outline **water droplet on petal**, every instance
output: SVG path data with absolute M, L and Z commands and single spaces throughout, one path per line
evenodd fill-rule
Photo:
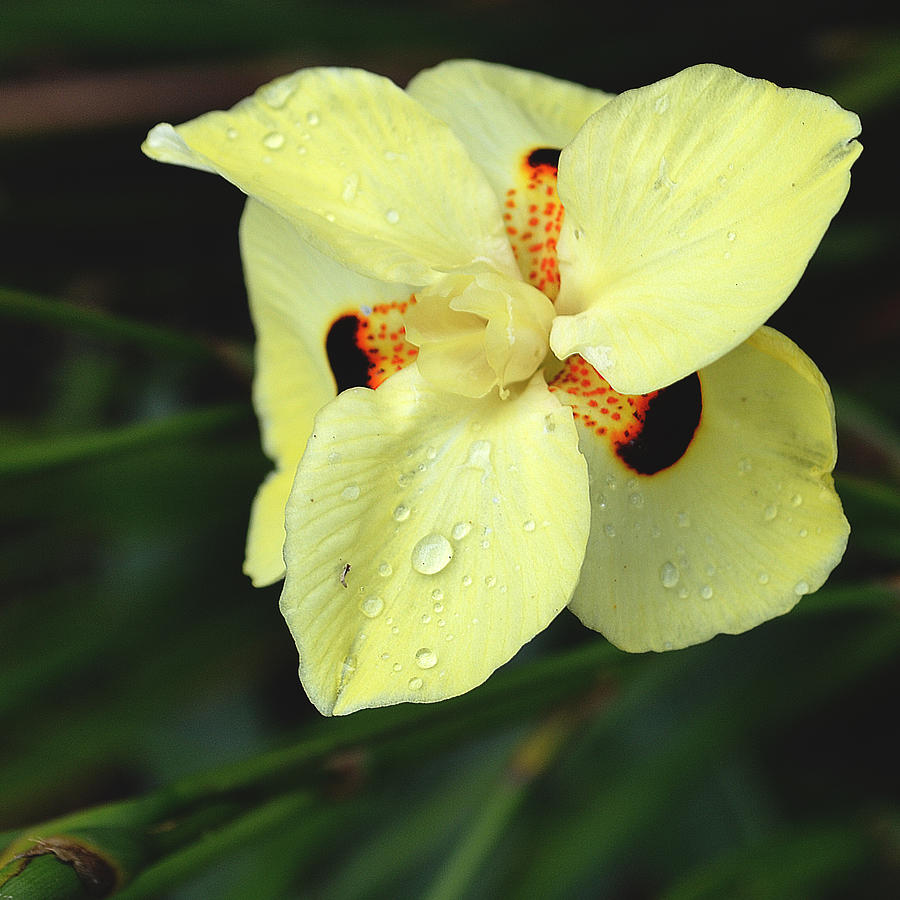
M 432 533 L 420 539 L 413 548 L 411 555 L 411 563 L 413 568 L 421 574 L 430 575 L 440 572 L 447 566 L 453 555 L 453 548 L 445 536 L 436 533 Z
M 671 588 L 677 584 L 680 578 L 680 574 L 676 566 L 671 561 L 667 561 L 660 567 L 660 580 L 664 587 Z
M 320 119 L 319 114 L 315 111 L 309 111 L 306 116 L 307 123 L 311 126 L 316 126 L 320 123 Z
M 536 527 L 534 520 L 529 519 L 524 523 L 523 527 L 525 531 L 530 533 L 534 531 Z
M 399 673 L 403 669 L 402 664 L 398 663 L 394 663 L 392 667 L 394 671 Z
M 393 571 L 391 564 L 387 562 L 382 562 L 378 568 L 378 574 L 383 577 L 387 577 L 391 575 Z
M 736 233 L 733 231 L 729 231 L 726 236 L 728 241 L 733 242 L 736 238 Z
M 764 572 L 760 572 L 757 577 L 758 583 L 761 585 L 765 585 L 769 583 L 770 578 L 768 574 Z
M 341 456 L 339 452 L 333 451 L 328 454 L 327 461 L 331 464 L 335 464 L 341 460 Z
M 462 579 L 462 585 L 465 587 L 471 586 L 472 582 L 472 579 L 470 575 L 465 575 Z
M 271 150 L 277 150 L 284 146 L 285 138 L 283 134 L 274 130 L 263 137 L 263 143 L 265 147 Z
M 744 474 L 752 470 L 752 463 L 748 458 L 744 457 L 745 458 L 741 458 L 738 464 L 738 469 L 740 473 Z
M 391 208 L 385 212 L 385 217 L 386 221 L 390 224 L 397 224 L 400 220 L 400 216 L 399 212 L 395 209 Z
M 293 81 L 288 80 L 282 80 L 265 86 L 261 91 L 262 97 L 265 103 L 270 107 L 274 109 L 278 109 L 282 108 L 293 93 L 295 89 Z
M 471 530 L 472 524 L 469 522 L 459 522 L 452 528 L 451 535 L 454 540 L 459 541 L 465 538 Z
M 416 652 L 415 657 L 416 664 L 423 669 L 429 669 L 435 666 L 438 661 L 437 655 L 430 648 L 421 648 Z
M 444 594 L 442 590 L 438 588 L 432 591 L 431 596 L 432 600 L 438 603 L 444 599 Z M 437 610 L 438 612 L 441 610 Z
M 613 524 L 609 523 L 604 526 L 604 531 L 607 536 L 611 538 L 616 536 L 616 530 Z
M 226 131 L 226 137 L 230 140 L 236 140 L 239 136 L 239 131 L 233 127 L 229 127 Z
M 402 504 L 396 507 L 393 512 L 393 517 L 396 521 L 401 522 L 405 521 L 409 518 L 410 512 L 410 508 Z
M 349 204 L 353 202 L 357 194 L 359 186 L 359 176 L 354 173 L 345 178 L 342 193 L 342 198 L 345 203 Z
M 656 113 L 662 115 L 668 110 L 670 101 L 667 94 L 664 94 L 656 99 L 654 106 Z
M 683 511 L 676 514 L 676 521 L 679 527 L 685 528 L 690 526 L 690 515 L 686 512 Z
M 707 600 L 712 598 L 714 592 L 713 589 L 710 585 L 703 585 L 700 590 L 700 594 L 702 598 Z
M 769 505 L 764 509 L 763 515 L 764 521 L 772 521 L 777 517 L 778 511 L 776 505 Z
M 408 685 L 409 689 L 416 691 L 422 688 L 424 683 L 422 679 L 418 677 L 414 677 L 409 680 Z
M 297 151 L 298 155 L 306 155 L 308 151 L 306 147 L 302 145 L 301 145 L 297 147 Z
M 798 596 L 802 596 L 810 592 L 810 588 L 809 584 L 805 581 L 801 580 L 802 581 L 798 581 L 794 587 L 794 593 Z
M 353 484 L 345 487 L 342 492 L 341 495 L 344 500 L 356 500 L 360 495 L 360 489 L 358 485 Z
M 485 577 L 485 584 L 487 588 L 493 588 L 496 584 L 496 576 L 490 575 Z
M 790 503 L 794 507 L 798 507 L 802 504 L 803 500 L 801 495 L 796 494 L 791 497 Z
M 384 608 L 384 603 L 381 597 L 374 595 L 366 598 L 360 603 L 360 609 L 368 618 L 374 618 L 380 615 Z

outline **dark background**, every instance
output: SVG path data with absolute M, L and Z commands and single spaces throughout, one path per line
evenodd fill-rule
M 255 591 L 240 573 L 249 503 L 267 467 L 249 401 L 253 344 L 236 243 L 243 196 L 216 177 L 147 161 L 138 148 L 150 126 L 229 106 L 272 77 L 306 65 L 360 65 L 405 83 L 418 69 L 453 57 L 474 57 L 531 68 L 614 92 L 652 82 L 697 62 L 717 62 L 781 84 L 825 92 L 862 117 L 864 153 L 854 168 L 851 192 L 794 295 L 771 321 L 814 357 L 835 391 L 840 443 L 837 481 L 853 530 L 847 556 L 826 587 L 791 614 L 747 635 L 664 656 L 631 657 L 592 649 L 603 642 L 565 613 L 507 668 L 518 670 L 493 693 L 406 714 L 410 748 L 422 730 L 458 723 L 444 744 L 375 767 L 323 759 L 311 816 L 182 874 L 169 888 L 172 897 L 599 897 L 895 897 L 900 851 L 897 769 L 898 592 L 900 580 L 900 418 L 896 116 L 900 91 L 900 29 L 856 6 L 840 17 L 831 6 L 607 7 L 570 2 L 308 3 L 269 0 L 65 2 L 5 0 L 0 15 L 0 430 L 0 831 L 97 803 L 138 795 L 224 763 L 392 714 L 382 710 L 322 723 L 298 686 L 294 646 L 277 610 L 278 587 Z M 545 762 L 523 775 L 517 753 L 562 708 L 574 722 Z M 540 665 L 560 659 L 551 701 Z M 599 653 L 588 671 L 570 663 L 579 652 Z M 379 745 L 361 741 L 357 752 L 378 758 Z M 499 702 L 492 717 L 479 714 L 478 703 Z

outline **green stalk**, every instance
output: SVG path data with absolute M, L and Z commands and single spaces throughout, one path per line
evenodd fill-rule
M 204 340 L 167 329 L 113 315 L 101 310 L 93 309 L 11 288 L 0 287 L 0 315 L 20 321 L 31 322 L 78 332 L 88 335 L 135 345 L 147 350 L 164 353 L 199 362 L 223 361 L 230 367 L 239 369 L 246 373 L 252 371 L 252 352 L 245 347 L 221 340 Z
M 161 441 L 170 441 L 229 426 L 246 419 L 248 415 L 248 408 L 241 404 L 225 404 L 109 429 L 12 442 L 0 450 L 0 475 L 19 475 L 43 470 L 49 467 L 91 460 L 108 454 L 137 449 Z

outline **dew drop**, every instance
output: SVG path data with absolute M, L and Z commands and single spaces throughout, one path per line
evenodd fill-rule
M 449 642 L 450 641 L 454 640 L 454 636 L 451 632 L 445 635 L 445 640 Z
M 285 138 L 283 134 L 274 130 L 263 137 L 263 143 L 265 147 L 271 150 L 277 150 L 284 146 Z
M 333 451 L 328 454 L 327 461 L 331 464 L 335 464 L 341 460 L 341 456 L 339 452 Z
M 795 584 L 794 589 L 794 593 L 798 596 L 802 596 L 810 592 L 810 588 L 809 584 L 805 581 L 801 580 Z
M 437 655 L 430 648 L 421 648 L 416 652 L 415 657 L 416 664 L 422 669 L 429 669 L 434 667 L 438 661 Z
M 411 563 L 413 568 L 421 574 L 430 575 L 440 572 L 447 566 L 453 555 L 453 548 L 445 536 L 436 533 L 432 533 L 420 539 L 413 548 L 411 555 Z
M 315 111 L 309 111 L 306 116 L 307 123 L 311 126 L 317 126 L 320 122 L 320 118 L 319 114 Z
M 804 538 L 808 536 L 808 530 L 805 528 L 799 530 L 798 535 L 799 537 Z
M 609 523 L 604 526 L 604 531 L 607 536 L 611 538 L 616 536 L 616 530 L 614 524 Z
M 790 500 L 790 504 L 794 507 L 798 507 L 802 504 L 803 500 L 801 495 L 795 493 Z
M 226 131 L 226 137 L 230 140 L 236 140 L 239 136 L 239 131 L 233 127 L 229 127 Z
M 359 176 L 355 173 L 345 177 L 342 193 L 342 198 L 345 203 L 350 204 L 355 200 L 359 186 Z
M 713 589 L 710 585 L 703 585 L 700 590 L 700 594 L 702 598 L 707 600 L 712 598 L 714 592 Z
M 760 572 L 757 577 L 757 580 L 760 585 L 765 585 L 769 583 L 770 578 L 768 574 L 764 572 Z
M 384 661 L 388 660 L 390 658 L 390 654 L 386 652 L 383 652 L 380 656 L 380 658 Z
M 727 177 L 724 175 L 720 175 L 717 180 L 718 180 L 719 185 L 723 187 L 726 185 L 727 181 Z
M 676 521 L 678 526 L 684 528 L 689 527 L 691 523 L 689 514 L 683 511 L 676 514 Z
M 580 240 L 584 235 L 583 229 L 579 227 L 575 227 L 573 231 L 573 236 L 575 240 Z
M 730 259 L 732 255 L 730 251 L 724 251 L 726 252 L 722 255 L 725 260 L 729 260 Z
M 391 628 L 391 633 L 395 635 L 399 634 L 399 630 L 400 632 L 399 626 L 395 625 Z
M 433 603 L 433 611 L 437 614 L 443 613 L 444 607 L 443 602 L 440 602 L 440 598 L 438 598 L 438 602 Z
M 382 562 L 378 568 L 378 574 L 383 577 L 387 577 L 391 575 L 393 571 L 391 564 L 387 562 Z
M 529 519 L 524 523 L 523 527 L 526 532 L 534 532 L 536 525 L 534 520 Z
M 357 657 L 350 655 L 344 659 L 342 666 L 343 671 L 342 674 L 346 675 L 355 671 L 357 667 Z
M 326 221 L 333 223 L 336 221 L 336 216 L 332 213 L 326 213 L 325 216 Z
M 659 573 L 661 582 L 665 588 L 673 588 L 678 582 L 680 578 L 680 574 L 676 566 L 670 561 L 666 561 L 661 567 Z
M 497 579 L 494 575 L 490 575 L 485 577 L 485 584 L 487 588 L 493 588 L 496 584 Z
M 466 463 L 467 466 L 480 469 L 486 472 L 490 469 L 490 455 L 492 447 L 490 441 L 484 440 L 479 440 L 474 442 L 470 445 L 468 457 Z
M 668 110 L 670 101 L 668 95 L 664 94 L 656 99 L 654 106 L 657 114 L 663 115 Z
M 372 595 L 364 599 L 360 604 L 360 609 L 368 618 L 375 618 L 381 614 L 384 608 L 384 604 L 383 599 L 376 595 Z
M 728 241 L 733 242 L 736 238 L 736 233 L 733 231 L 729 231 L 726 236 Z
M 596 501 L 594 505 L 596 508 L 602 510 L 607 508 L 607 501 L 605 495 L 599 494 Z
M 426 613 L 421 616 L 421 620 L 422 624 L 429 624 L 431 621 L 431 615 Z
M 740 473 L 744 474 L 752 470 L 752 463 L 748 458 L 744 457 L 740 459 L 738 465 L 738 469 Z
M 644 496 L 640 493 L 637 492 L 630 494 L 629 499 L 630 504 L 635 507 L 638 508 L 642 507 L 644 503 Z
M 351 501 L 359 498 L 360 494 L 360 489 L 358 485 L 353 484 L 345 487 L 341 494 L 342 499 Z
M 764 521 L 772 521 L 777 517 L 778 511 L 776 505 L 769 505 L 764 509 L 763 515 Z
M 402 671 L 402 664 L 398 663 L 394 663 L 392 667 L 394 672 L 398 672 Z
M 472 524 L 469 522 L 459 522 L 452 528 L 451 535 L 454 540 L 459 541 L 465 538 L 471 530 Z
M 471 586 L 472 582 L 471 576 L 465 575 L 462 579 L 462 585 L 465 587 Z
M 289 80 L 285 79 L 268 85 L 262 89 L 261 93 L 264 101 L 270 108 L 279 109 L 283 107 L 294 92 L 294 84 Z
M 690 592 L 689 587 L 683 586 L 678 590 L 678 595 L 680 599 L 685 599 L 689 596 Z
M 395 209 L 391 208 L 385 212 L 385 217 L 386 221 L 390 224 L 397 224 L 400 220 L 400 216 L 399 212 Z
M 395 521 L 400 522 L 406 521 L 410 516 L 410 508 L 400 503 L 394 510 L 392 515 Z
M 298 155 L 306 155 L 308 151 L 306 147 L 302 145 L 301 145 L 297 147 L 297 151 Z
M 444 598 L 444 592 L 438 588 L 432 591 L 431 596 L 432 600 L 439 604 Z M 440 609 L 435 611 L 440 612 Z
M 423 687 L 424 681 L 419 677 L 414 677 L 409 680 L 408 685 L 409 689 L 415 691 L 419 690 Z

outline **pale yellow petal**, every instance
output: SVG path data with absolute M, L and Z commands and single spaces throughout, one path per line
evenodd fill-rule
M 699 373 L 703 404 L 698 427 L 682 458 L 652 475 L 641 475 L 626 467 L 610 442 L 579 420 L 579 430 L 591 473 L 592 529 L 582 578 L 570 606 L 583 622 L 628 651 L 663 650 L 697 644 L 719 633 L 739 633 L 790 610 L 803 596 L 818 589 L 842 557 L 849 530 L 830 475 L 836 456 L 833 407 L 827 385 L 813 363 L 786 336 L 762 327 L 746 342 Z
M 288 219 L 317 248 L 366 275 L 393 282 L 428 284 L 442 271 L 488 259 L 496 269 L 515 271 L 496 199 L 482 174 L 451 130 L 387 79 L 360 70 L 312 68 L 276 80 L 227 111 L 211 112 L 181 126 L 159 125 L 149 135 L 143 150 L 154 159 L 217 172 Z
M 781 304 L 793 288 L 848 190 L 850 166 L 860 152 L 858 119 L 827 97 L 748 78 L 726 68 L 703 64 L 647 87 L 621 94 L 592 117 L 561 156 L 558 187 L 566 212 L 559 244 L 561 287 L 550 345 L 560 359 L 576 352 L 589 360 L 617 390 L 633 395 L 665 386 L 710 363 L 748 337 Z
M 285 536 L 284 521 L 286 504 L 293 481 L 295 468 L 281 468 L 270 472 L 258 489 L 252 504 L 246 544 L 243 571 L 251 580 L 254 586 L 259 587 L 275 583 L 284 577 L 285 571 L 283 552 Z
M 453 60 L 424 71 L 411 80 L 407 91 L 437 117 L 448 123 L 467 148 L 472 158 L 484 171 L 499 197 L 504 198 L 507 190 L 518 183 L 518 171 L 524 156 L 534 149 L 545 147 L 560 149 L 570 142 L 588 117 L 611 99 L 612 95 L 538 73 L 497 64 L 470 60 Z
M 376 392 L 360 389 L 345 392 L 321 411 L 296 477 L 287 512 L 286 577 L 281 606 L 300 652 L 300 678 L 313 703 L 326 715 L 406 701 L 429 702 L 457 695 L 478 685 L 553 619 L 566 603 L 577 580 L 589 528 L 587 474 L 570 411 L 558 403 L 538 374 L 521 393 L 501 402 L 496 396 L 475 400 L 433 391 L 413 365 L 390 377 Z
M 251 313 L 257 337 L 253 399 L 260 421 L 264 451 L 276 464 L 277 471 L 260 488 L 251 519 L 244 570 L 257 585 L 270 583 L 283 575 L 282 547 L 284 510 L 293 474 L 311 432 L 314 414 L 336 394 L 336 385 L 325 348 L 330 327 L 341 316 L 382 302 L 409 297 L 409 288 L 374 281 L 345 268 L 309 247 L 291 223 L 252 198 L 247 204 L 241 221 L 240 240 Z

